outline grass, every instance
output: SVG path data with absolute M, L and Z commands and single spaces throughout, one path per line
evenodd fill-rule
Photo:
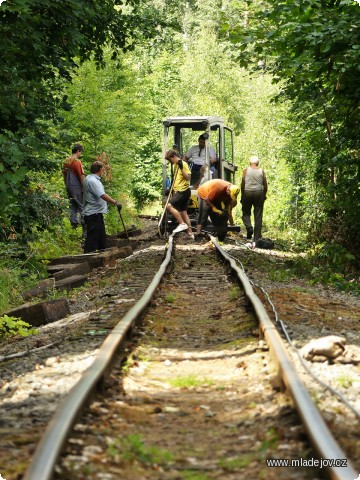
M 337 384 L 341 387 L 344 388 L 348 388 L 352 386 L 353 382 L 353 378 L 350 377 L 346 375 L 342 375 L 336 379 Z
M 230 298 L 230 300 L 236 300 L 239 296 L 240 291 L 239 287 L 235 286 L 236 287 L 232 287 L 229 294 Z
M 145 443 L 139 434 L 132 434 L 119 439 L 117 439 L 108 446 L 107 453 L 112 459 L 118 463 L 126 462 L 127 463 L 133 463 L 137 462 L 144 465 L 167 465 L 172 461 L 173 457 L 172 453 L 166 450 L 161 449 L 155 446 L 147 445 Z
M 176 295 L 172 294 L 167 294 L 165 297 L 165 301 L 168 303 L 174 303 L 176 299 Z
M 219 460 L 218 465 L 225 470 L 230 471 L 232 471 L 240 469 L 247 468 L 250 463 L 254 460 L 254 455 L 252 454 L 245 454 L 238 457 L 235 457 L 227 459 L 223 459 Z
M 18 290 L 19 287 L 17 279 L 16 272 L 15 272 L 9 268 L 2 268 L 0 274 L 0 312 L 4 312 L 8 309 L 10 305 L 14 304 L 19 303 L 20 298 L 20 294 Z
M 131 368 L 136 364 L 140 362 L 144 363 L 148 363 L 149 361 L 148 356 L 147 358 L 144 354 L 143 356 L 139 351 L 137 353 L 133 352 L 127 357 L 123 364 L 122 371 L 126 373 L 128 373 L 130 369 Z
M 194 375 L 188 375 L 190 376 L 182 377 L 178 377 L 171 379 L 167 381 L 170 386 L 177 388 L 191 388 L 203 386 L 207 386 L 214 385 L 215 382 L 211 379 L 205 378 L 201 378 L 197 377 Z
M 268 449 L 272 450 L 276 449 L 279 441 L 279 436 L 277 430 L 274 428 L 270 428 L 266 433 L 264 438 L 261 444 L 261 451 L 265 453 Z
M 268 272 L 268 276 L 269 280 L 276 282 L 286 282 L 294 277 L 293 271 L 292 273 L 290 269 L 277 269 L 271 270 L 271 268 Z
M 180 474 L 183 480 L 209 480 L 210 478 L 205 474 L 201 473 L 191 470 L 185 470 L 181 472 L 180 473 Z

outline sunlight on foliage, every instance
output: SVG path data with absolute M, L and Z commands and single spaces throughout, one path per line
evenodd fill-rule
M 19 318 L 13 317 L 7 315 L 3 315 L 5 316 L 0 317 L 0 341 L 8 337 L 18 335 L 25 337 L 31 335 L 37 334 L 38 330 L 34 328 L 28 323 L 23 321 Z

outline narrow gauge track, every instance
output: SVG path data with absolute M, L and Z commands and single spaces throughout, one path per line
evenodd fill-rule
M 108 389 L 104 398 L 91 404 L 89 413 L 79 419 L 56 471 L 56 478 L 127 478 L 131 479 L 216 478 L 236 479 L 247 478 L 318 478 L 319 469 L 266 468 L 265 459 L 271 457 L 271 444 L 281 440 L 285 458 L 298 458 L 309 453 L 293 410 L 282 394 L 271 389 L 270 380 L 276 381 L 280 375 L 269 373 L 267 357 L 254 338 L 255 320 L 249 308 L 249 299 L 260 321 L 262 330 L 273 354 L 280 363 L 280 374 L 292 396 L 316 451 L 321 458 L 345 459 L 345 455 L 336 444 L 295 373 L 278 334 L 242 272 L 237 272 L 244 286 L 245 294 L 229 295 L 235 287 L 223 265 L 214 261 L 214 249 L 189 246 L 177 244 L 175 259 L 170 276 L 145 316 L 141 333 L 142 341 L 130 358 L 129 373 L 122 377 L 112 374 L 113 387 Z M 84 391 L 93 389 L 103 381 L 102 359 L 107 368 L 112 361 L 111 354 L 123 346 L 124 337 L 134 329 L 134 321 L 142 315 L 151 298 L 151 289 L 156 288 L 170 261 L 173 242 L 171 237 L 165 261 L 143 300 L 128 312 L 105 342 L 99 356 L 80 383 L 82 388 L 73 391 L 54 418 L 52 427 L 42 441 L 25 479 L 40 479 L 51 478 L 55 461 L 61 451 L 69 428 L 74 423 L 88 393 Z M 172 379 L 181 373 L 188 377 L 194 370 L 201 371 L 205 379 L 197 386 L 169 392 Z M 325 468 L 329 478 L 354 480 L 357 474 L 348 462 L 346 467 Z M 263 373 L 254 381 L 246 375 L 239 378 L 240 368 L 245 366 L 251 373 L 251 361 L 264 363 Z M 144 446 L 148 442 L 155 444 L 158 453 L 151 456 Z M 254 405 L 264 413 L 252 415 L 249 411 Z M 142 355 L 149 356 L 149 360 L 139 360 Z M 164 379 L 164 364 L 169 367 Z M 195 477 L 194 471 L 207 476 Z M 230 258 L 230 266 L 238 270 Z M 274 438 L 282 431 L 283 438 Z M 128 448 L 131 441 L 139 443 Z
M 115 267 L 99 269 L 94 280 L 94 298 L 99 299 L 97 305 L 92 298 L 81 296 L 81 300 L 75 308 L 76 313 L 58 322 L 41 327 L 37 335 L 9 345 L 12 354 L 26 354 L 17 358 L 6 355 L 1 356 L 0 371 L 1 381 L 0 402 L 1 410 L 0 429 L 1 433 L 0 456 L 0 472 L 6 480 L 19 478 L 27 468 L 36 444 L 42 436 L 57 407 L 92 363 L 102 343 L 112 329 L 131 307 L 139 300 L 163 261 L 164 253 L 163 241 L 147 249 L 139 251 L 130 257 L 121 260 Z M 101 287 L 103 276 L 112 279 L 111 286 Z

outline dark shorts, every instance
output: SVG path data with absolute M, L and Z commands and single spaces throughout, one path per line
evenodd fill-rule
M 176 209 L 181 212 L 181 211 L 185 211 L 187 210 L 188 200 L 189 200 L 191 195 L 191 191 L 189 187 L 187 190 L 180 192 L 175 192 L 169 203 Z
M 202 166 L 203 165 L 193 164 L 191 170 L 193 172 L 199 172 Z

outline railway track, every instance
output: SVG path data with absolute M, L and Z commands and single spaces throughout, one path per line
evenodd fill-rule
M 32 448 L 39 439 L 59 403 L 63 401 L 38 448 L 24 479 L 114 478 L 134 479 L 213 478 L 235 479 L 250 478 L 318 478 L 325 471 L 329 478 L 355 480 L 357 474 L 341 449 L 336 443 L 301 383 L 293 380 L 296 375 L 276 328 L 272 324 L 261 302 L 255 297 L 244 273 L 225 252 L 216 253 L 217 242 L 195 245 L 178 236 L 175 243 L 171 237 L 164 262 L 164 246 L 161 242 L 121 263 L 121 267 L 113 270 L 114 285 L 103 290 L 101 306 L 72 320 L 75 325 L 70 331 L 67 322 L 66 341 L 59 346 L 38 351 L 24 365 L 14 360 L 15 372 L 38 372 L 46 374 L 29 383 L 29 406 L 24 409 L 24 422 L 20 421 L 19 406 L 26 396 L 21 387 L 23 398 L 15 402 L 10 387 L 7 420 L 9 441 L 15 441 L 14 429 L 18 431 L 19 452 L 25 464 L 31 460 Z M 265 462 L 279 458 L 300 460 L 306 467 L 271 467 Z M 329 461 L 317 469 L 305 462 L 315 458 L 345 461 L 329 468 Z M 83 405 L 88 403 L 88 393 L 103 392 L 84 412 Z M 281 387 L 284 382 L 292 395 L 297 411 Z M 74 388 L 68 397 L 68 391 L 81 377 L 80 388 Z M 266 342 L 259 340 L 259 320 Z M 22 470 L 8 469 L 12 479 Z M 59 383 L 47 380 L 51 376 L 59 378 Z M 62 364 L 62 369 L 46 371 Z M 305 428 L 301 425 L 298 415 L 302 418 Z M 251 376 L 256 371 L 256 383 Z M 72 355 L 75 361 L 65 360 Z M 66 431 L 75 425 L 71 434 Z M 8 422 L 13 413 L 13 424 Z M 236 274 L 243 285 L 241 289 Z M 166 278 L 160 283 L 166 270 Z

